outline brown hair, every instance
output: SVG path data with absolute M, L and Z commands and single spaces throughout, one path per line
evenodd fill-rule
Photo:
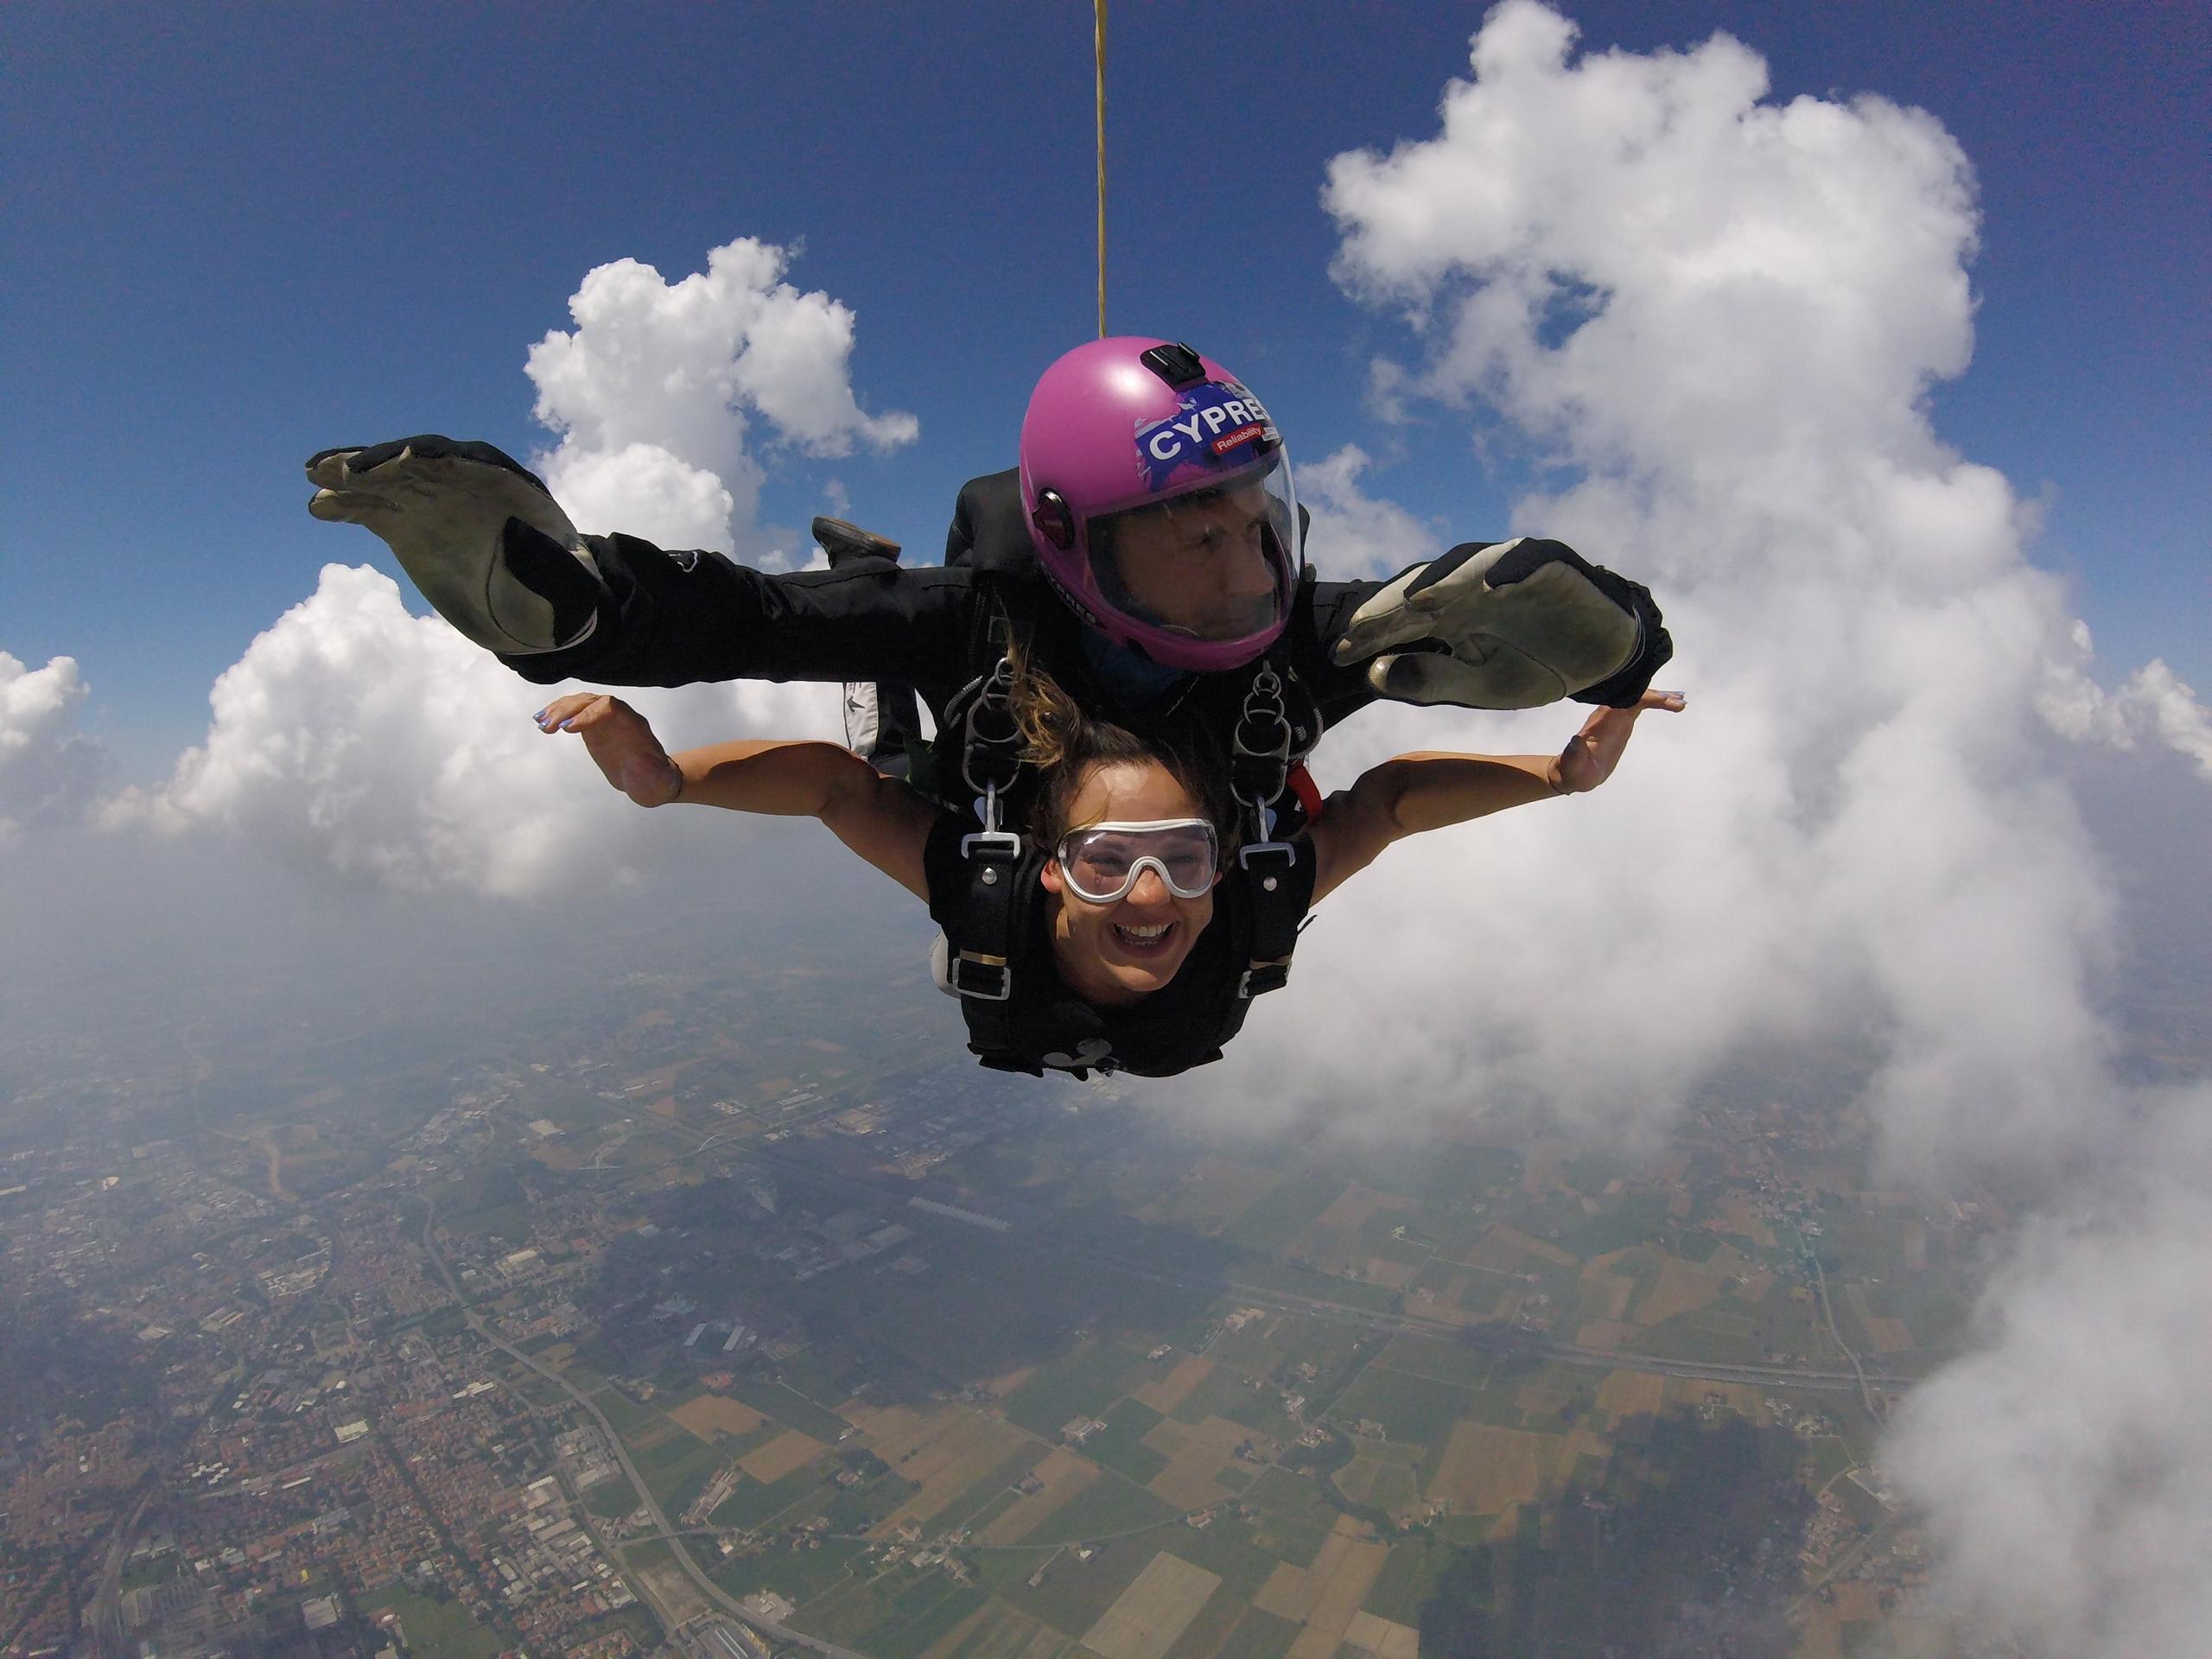
M 1236 804 L 1228 785 L 1227 757 L 1199 733 L 1185 732 L 1175 737 L 1141 737 L 1126 728 L 1088 715 L 1045 670 L 1018 649 L 1008 652 L 1014 677 L 1009 702 L 1024 744 L 1023 760 L 1038 768 L 1041 780 L 1027 820 L 1032 843 L 1049 850 L 1067 830 L 1074 799 L 1094 767 L 1154 762 L 1165 767 L 1197 804 L 1198 812 L 1215 824 L 1225 848 L 1235 842 L 1236 821 Z

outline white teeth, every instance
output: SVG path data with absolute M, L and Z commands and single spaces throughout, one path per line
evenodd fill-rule
M 1164 935 L 1172 925 L 1164 923 L 1147 927 L 1142 927 L 1126 925 L 1116 925 L 1120 931 L 1132 939 L 1147 940 L 1155 939 Z

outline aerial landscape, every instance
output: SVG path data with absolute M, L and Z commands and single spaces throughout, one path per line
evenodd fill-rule
M 1886 1192 L 1870 1177 L 1865 1122 L 1823 1092 L 1833 1057 L 1716 1087 L 1662 1146 L 1628 1157 L 1478 1114 L 1424 1141 L 1213 1137 L 1132 1103 L 1129 1083 L 994 1077 L 953 1053 L 912 1059 L 938 997 L 918 972 L 881 987 L 868 1028 L 820 1035 L 799 1015 L 849 994 L 861 971 L 831 952 L 793 950 L 779 973 L 670 962 L 514 1031 L 511 1055 L 382 1023 L 334 1047 L 315 1031 L 270 1032 L 249 1058 L 213 1065 L 177 1030 L 104 1060 L 75 1041 L 18 1047 L 0 1156 L 7 1413 L 0 1426 L 0 1653 L 236 1651 L 736 1655 L 791 1651 L 1129 1659 L 1594 1652 L 1631 1637 L 1682 1652 L 1968 1652 L 1916 1611 L 1927 1542 L 1874 1459 L 1880 1424 L 1899 1393 L 1953 1350 L 2004 1193 Z
M 954 7 L 69 5 L 0 5 L 9 246 L 0 542 L 0 1659 L 2206 1659 L 2212 1611 L 2212 216 L 2203 210 L 2212 37 L 2188 7 L 1594 0 L 1160 9 L 981 0 Z

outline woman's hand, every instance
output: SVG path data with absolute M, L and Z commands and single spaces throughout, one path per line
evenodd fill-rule
M 548 734 L 568 730 L 582 737 L 588 753 L 610 783 L 641 807 L 656 807 L 675 800 L 683 786 L 683 775 L 641 715 L 620 700 L 603 694 L 577 693 L 555 699 L 534 717 L 541 730 Z
M 1647 709 L 1681 712 L 1686 702 L 1681 694 L 1654 690 L 1646 691 L 1637 704 L 1629 708 L 1599 707 L 1580 731 L 1565 747 L 1552 766 L 1551 785 L 1557 793 L 1585 792 L 1597 788 L 1611 775 L 1630 739 L 1638 715 Z

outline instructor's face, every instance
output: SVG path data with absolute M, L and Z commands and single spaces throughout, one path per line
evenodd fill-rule
M 1213 915 L 1214 901 L 1211 891 L 1192 900 L 1177 897 L 1154 868 L 1144 868 L 1123 898 L 1106 904 L 1091 903 L 1068 888 L 1056 862 L 1047 861 L 1040 878 L 1050 896 L 1050 930 L 1056 965 L 1068 988 L 1086 1001 L 1109 1006 L 1130 1003 L 1164 988 L 1174 976 Z M 1076 795 L 1061 831 L 1103 823 L 1149 823 L 1204 816 L 1204 810 L 1164 766 L 1148 761 L 1096 766 Z
M 1113 556 L 1122 590 L 1138 608 L 1162 624 L 1204 639 L 1237 639 L 1264 630 L 1275 620 L 1277 578 L 1267 549 L 1268 499 L 1257 485 L 1132 513 L 1114 526 Z

